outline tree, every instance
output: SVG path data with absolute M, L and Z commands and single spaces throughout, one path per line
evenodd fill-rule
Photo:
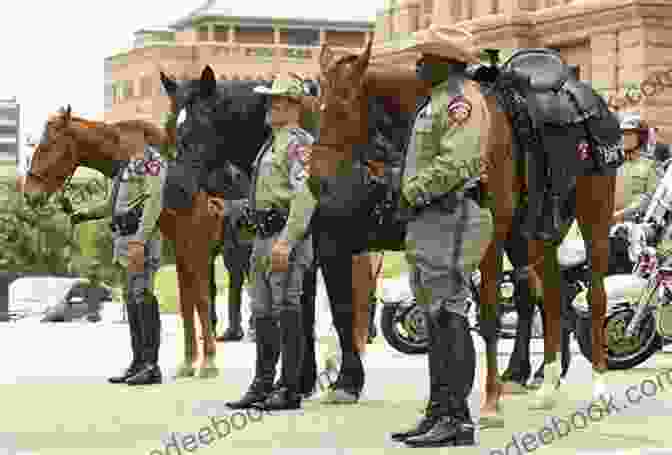
M 96 199 L 105 193 L 105 184 L 100 180 L 95 179 L 82 183 L 71 183 L 63 194 L 34 198 L 30 205 L 17 191 L 12 183 L 0 182 L 0 192 L 4 200 L 0 207 L 0 269 L 22 272 L 26 271 L 50 274 L 66 274 L 83 270 L 73 270 L 73 259 L 81 255 L 81 249 L 68 215 L 68 200 L 76 204 Z M 100 246 L 105 249 L 105 240 L 101 237 Z

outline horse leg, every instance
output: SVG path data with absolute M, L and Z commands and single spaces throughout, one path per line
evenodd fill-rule
M 219 251 L 216 247 L 215 250 L 211 252 L 208 259 L 209 277 L 208 286 L 210 302 L 210 310 L 211 328 L 214 335 L 216 335 L 217 319 L 216 305 L 217 289 L 215 277 L 215 264 L 216 258 L 219 253 Z
M 551 409 L 556 405 L 557 393 L 560 383 L 561 368 L 560 355 L 561 346 L 560 339 L 561 310 L 562 298 L 560 290 L 560 281 L 561 277 L 559 265 L 557 258 L 557 245 L 550 242 L 543 242 L 543 270 L 542 275 L 544 302 L 544 319 L 545 323 L 544 334 L 544 379 L 541 387 L 537 390 L 529 408 L 533 410 L 546 409 Z M 529 242 L 538 245 L 538 241 Z
M 353 335 L 353 342 L 359 352 L 363 354 L 365 352 L 369 333 L 369 297 L 375 285 L 371 275 L 371 257 L 367 254 L 353 256 L 352 269 Z
M 531 373 L 530 348 L 535 302 L 535 296 L 532 291 L 529 278 L 524 272 L 520 274 L 520 267 L 514 264 L 515 288 L 513 297 L 518 318 L 514 348 L 505 371 L 502 375 L 502 390 L 504 394 L 527 394 L 526 384 Z
M 194 236 L 191 243 L 191 248 L 189 252 L 191 261 L 191 278 L 193 279 L 192 294 L 202 330 L 202 340 L 203 358 L 199 367 L 198 374 L 200 378 L 218 377 L 219 371 L 215 363 L 216 353 L 216 345 L 211 326 L 209 291 L 208 287 L 209 279 L 208 257 L 212 242 L 216 241 L 212 234 L 215 230 L 215 224 L 216 218 L 209 216 L 207 206 L 207 194 L 202 192 L 195 195 L 191 221 L 194 229 L 187 232 L 198 232 L 198 229 L 204 230 L 206 235 Z
M 480 417 L 480 424 L 482 429 L 489 427 L 500 427 L 504 425 L 504 419 L 498 415 L 499 409 L 499 399 L 502 392 L 498 374 L 498 356 L 497 347 L 498 343 L 497 330 L 497 311 L 498 289 L 497 283 L 501 262 L 501 256 L 497 246 L 497 238 L 495 241 L 491 242 L 480 265 L 481 274 L 480 295 L 480 307 L 479 322 L 481 329 L 481 333 L 486 345 L 486 358 L 485 397 L 481 404 Z
M 592 195 L 583 199 L 577 196 L 577 220 L 584 237 L 591 264 L 591 284 L 588 293 L 592 316 L 592 354 L 593 376 L 593 397 L 598 398 L 601 394 L 606 392 L 605 374 L 608 368 L 607 364 L 606 337 L 604 328 L 607 305 L 607 300 L 603 280 L 609 269 L 609 225 L 614 209 L 615 176 L 600 176 L 586 177 L 577 177 L 577 195 Z
M 182 229 L 176 229 L 176 266 L 178 278 L 179 296 L 179 301 L 180 311 L 183 323 L 184 345 L 184 361 L 177 367 L 176 378 L 187 377 L 193 376 L 195 371 L 193 367 L 193 363 L 197 354 L 197 348 L 194 321 L 194 307 L 189 294 L 190 281 L 188 271 L 189 264 L 185 261 L 184 252 L 190 246 L 180 235 L 180 232 L 183 236 L 189 232 Z M 182 224 L 176 220 L 177 225 Z

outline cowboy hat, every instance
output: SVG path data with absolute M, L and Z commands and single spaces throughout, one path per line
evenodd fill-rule
M 272 96 L 280 96 L 292 98 L 298 100 L 305 95 L 305 90 L 303 80 L 302 80 L 296 76 L 292 76 L 288 77 L 279 77 L 274 80 L 271 87 L 269 88 L 262 85 L 255 87 L 253 92 Z
M 433 55 L 472 64 L 480 63 L 480 56 L 472 51 L 474 44 L 474 38 L 472 34 L 459 28 L 448 26 L 440 26 L 433 23 L 430 27 L 413 33 L 409 38 L 400 40 L 391 44 L 394 49 L 391 53 L 398 55 L 405 54 L 418 54 L 416 60 L 422 55 Z

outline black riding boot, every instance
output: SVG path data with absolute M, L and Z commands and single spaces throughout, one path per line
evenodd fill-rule
M 530 294 L 529 279 L 526 277 L 517 281 L 514 293 L 514 300 L 518 317 L 518 321 L 513 351 L 510 357 L 509 363 L 505 371 L 502 375 L 502 382 L 514 382 L 522 386 L 526 385 L 531 374 L 530 351 L 530 346 L 535 305 L 535 297 Z
M 528 205 L 527 216 L 522 226 L 521 233 L 525 238 L 532 239 L 544 239 L 542 232 L 544 228 L 543 222 L 544 210 L 544 205 L 546 201 L 546 166 L 544 152 L 543 150 L 522 151 L 527 162 L 528 194 Z
M 282 356 L 281 385 L 269 395 L 263 403 L 254 406 L 267 411 L 278 410 L 285 410 L 300 409 L 302 398 L 300 392 L 300 385 L 302 373 L 303 359 L 305 348 L 305 340 L 302 328 L 302 316 L 301 311 L 291 310 L 283 310 L 280 314 L 280 332 Z
M 404 442 L 409 446 L 418 447 L 467 446 L 474 445 L 474 428 L 467 401 L 473 386 L 476 364 L 476 355 L 467 319 L 459 314 L 447 311 L 438 305 L 429 308 L 428 317 L 430 336 L 430 347 L 429 356 L 431 392 L 426 418 L 434 423 L 426 432 L 406 438 Z M 428 422 L 424 427 L 430 427 Z
M 142 352 L 143 364 L 141 369 L 137 373 L 126 380 L 127 385 L 143 385 L 158 384 L 162 382 L 162 374 L 158 364 L 158 354 L 160 342 L 160 313 L 158 301 L 152 294 L 147 293 L 145 297 L 144 302 L 138 303 L 142 320 Z
M 226 403 L 226 406 L 232 409 L 247 409 L 258 403 L 263 402 L 272 391 L 276 372 L 276 365 L 278 361 L 280 352 L 279 348 L 280 342 L 279 330 L 277 321 L 269 316 L 255 318 L 256 332 L 256 353 L 255 376 L 247 391 L 240 400 L 233 402 Z
M 108 382 L 117 384 L 124 383 L 128 378 L 136 374 L 139 370 L 142 364 L 141 341 L 141 335 L 139 325 L 138 305 L 131 301 L 127 300 L 126 308 L 130 333 L 132 351 L 133 355 L 131 363 L 129 367 L 127 367 L 121 375 L 109 378 Z
M 340 257 L 336 256 L 323 257 L 320 259 L 327 289 L 333 323 L 337 332 L 342 353 L 342 361 L 337 380 L 331 386 L 326 401 L 333 403 L 353 403 L 358 401 L 364 386 L 364 369 L 359 353 L 355 349 L 353 338 L 352 268 L 352 258 L 346 254 Z

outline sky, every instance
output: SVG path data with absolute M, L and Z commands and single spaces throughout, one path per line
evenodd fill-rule
M 74 113 L 85 118 L 101 117 L 104 107 L 104 59 L 119 50 L 131 46 L 134 32 L 144 27 L 170 24 L 204 4 L 205 0 L 116 0 L 112 2 L 73 0 L 21 0 L 9 2 L 3 9 L 0 34 L 0 98 L 16 97 L 21 106 L 21 126 L 22 142 L 27 133 L 37 139 L 49 114 L 70 103 Z M 339 0 L 335 2 L 324 2 L 317 0 L 284 0 L 280 2 L 267 0 L 228 0 L 225 5 L 232 9 L 234 15 L 247 15 L 319 18 L 337 20 L 352 18 L 375 20 L 376 10 L 384 6 L 384 0 Z

